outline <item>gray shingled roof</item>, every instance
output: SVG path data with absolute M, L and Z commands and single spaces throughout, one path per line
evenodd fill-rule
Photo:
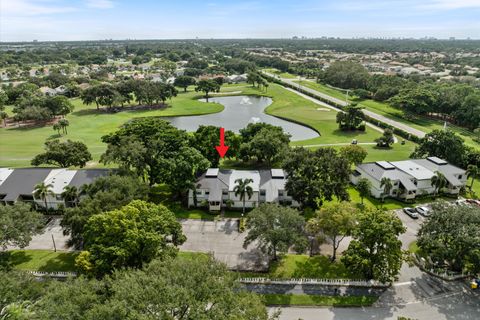
M 1 200 L 6 201 L 16 201 L 20 195 L 32 195 L 35 185 L 43 182 L 48 175 L 52 169 L 50 168 L 22 168 L 18 169 L 15 169 L 8 177 L 5 182 L 0 185 L 0 195 L 7 195 Z
M 80 169 L 82 170 L 78 170 L 72 179 L 69 184 L 69 186 L 74 186 L 78 188 L 86 184 L 90 184 L 96 179 L 100 177 L 107 176 L 113 171 L 109 169 Z

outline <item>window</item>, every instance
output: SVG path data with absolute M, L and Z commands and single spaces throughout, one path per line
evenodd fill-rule
M 60 195 L 56 195 L 56 200 L 60 200 L 58 201 L 63 200 L 62 196 Z
M 282 196 L 283 198 L 284 192 L 283 190 L 279 190 L 278 193 L 278 194 L 281 198 Z
M 209 195 L 209 191 L 207 191 L 209 190 L 205 191 L 205 195 Z
M 260 190 L 260 196 L 265 196 L 266 194 L 266 190 Z
M 460 175 L 458 177 L 459 180 L 463 178 L 462 177 L 464 176 Z
M 222 195 L 228 195 L 228 190 L 222 190 Z
M 197 190 L 196 193 L 196 195 L 202 195 L 202 191 L 201 190 Z

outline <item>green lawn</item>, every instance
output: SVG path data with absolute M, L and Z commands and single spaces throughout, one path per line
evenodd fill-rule
M 349 102 L 357 102 L 366 109 L 384 116 L 396 121 L 403 123 L 417 129 L 428 133 L 436 129 L 443 129 L 444 125 L 444 121 L 419 116 L 415 119 L 404 119 L 402 111 L 389 105 L 389 104 L 368 99 L 359 102 L 350 98 Z M 306 87 L 316 90 L 320 92 L 345 101 L 346 96 L 345 92 L 316 82 L 304 80 L 306 81 L 294 81 Z M 465 140 L 465 144 L 476 148 L 480 148 L 480 144 L 479 144 L 472 140 L 473 133 L 464 128 L 453 125 L 448 125 L 449 128 L 461 136 Z
M 266 95 L 273 97 L 273 103 L 265 109 L 266 113 L 306 124 L 320 133 L 320 137 L 301 141 L 293 142 L 292 145 L 309 145 L 339 143 L 350 143 L 352 139 L 356 139 L 360 142 L 372 142 L 381 135 L 381 133 L 368 127 L 365 133 L 357 131 L 351 132 L 340 131 L 336 122 L 336 112 L 332 110 L 324 108 L 317 104 L 300 96 L 293 92 L 287 90 L 281 86 L 272 83 L 269 88 Z M 247 89 L 246 93 L 250 92 Z
M 215 103 L 205 103 L 197 101 L 201 95 L 191 90 L 186 93 L 180 93 L 170 102 L 170 106 L 164 109 L 147 111 L 128 111 L 111 114 L 96 111 L 95 106 L 86 106 L 78 99 L 72 100 L 76 108 L 74 112 L 66 117 L 70 122 L 67 135 L 60 138 L 83 141 L 88 147 L 94 158 L 87 167 L 97 167 L 102 165 L 97 162 L 107 146 L 100 141 L 102 136 L 114 131 L 128 120 L 136 117 L 159 116 L 196 115 L 223 111 L 223 106 Z M 300 145 L 347 142 L 356 139 L 360 142 L 371 142 L 381 134 L 369 128 L 366 132 L 341 132 L 335 123 L 336 111 L 317 110 L 320 106 L 303 98 L 279 85 L 272 83 L 267 92 L 263 92 L 256 88 L 244 84 L 238 85 L 227 85 L 221 88 L 223 93 L 242 92 L 238 94 L 271 96 L 274 102 L 266 109 L 266 113 L 299 122 L 310 126 L 321 133 L 320 137 L 296 143 Z M 45 140 L 59 138 L 51 126 L 34 128 L 14 128 L 8 129 L 0 128 L 0 167 L 16 167 L 29 166 L 31 160 L 34 156 L 42 151 Z
M 361 279 L 362 276 L 351 274 L 341 262 L 337 261 L 333 263 L 330 261 L 328 257 L 321 255 L 310 257 L 307 255 L 300 255 L 286 254 L 279 261 L 271 263 L 268 273 L 251 273 L 249 272 L 241 273 L 241 276 L 246 277 L 265 277 L 273 279 L 307 278 L 326 279 Z
M 12 251 L 9 251 L 8 257 L 9 263 L 14 269 L 30 271 L 56 272 L 57 271 L 75 271 L 75 259 L 78 253 L 72 252 L 56 252 L 49 250 L 16 250 Z
M 160 110 L 142 111 L 128 111 L 111 114 L 96 111 L 95 105 L 86 106 L 78 99 L 71 100 L 75 106 L 75 111 L 67 116 L 70 123 L 68 134 L 60 139 L 69 139 L 82 141 L 86 143 L 94 159 L 90 166 L 99 166 L 98 161 L 107 146 L 100 141 L 102 136 L 114 131 L 124 123 L 129 120 L 136 117 L 157 116 L 198 115 L 219 112 L 223 110 L 223 106 L 219 104 L 199 102 L 200 94 L 191 91 L 186 93 L 180 93 L 169 103 L 169 107 Z M 17 128 L 8 129 L 0 128 L 0 166 L 13 167 L 29 166 L 31 158 L 42 151 L 45 140 L 57 138 L 57 135 L 50 126 L 36 128 Z M 226 87 L 228 92 L 232 87 Z
M 370 306 L 379 298 L 375 296 L 328 296 L 306 295 L 278 294 L 266 294 L 262 296 L 266 305 L 275 306 L 324 306 L 347 307 L 357 307 Z

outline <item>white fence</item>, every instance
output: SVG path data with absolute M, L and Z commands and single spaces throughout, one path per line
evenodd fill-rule
M 337 286 L 367 287 L 373 287 L 386 288 L 390 286 L 390 284 L 388 284 L 373 280 L 359 280 L 337 279 L 320 279 L 302 278 L 294 279 L 296 278 L 288 279 L 274 279 L 258 277 L 251 278 L 242 278 L 238 279 L 239 282 L 245 284 L 287 284 L 301 285 L 310 284 L 314 285 Z
M 78 273 L 74 272 L 51 272 L 33 271 L 32 271 L 27 272 L 35 276 L 36 277 L 42 277 L 61 278 L 76 277 Z

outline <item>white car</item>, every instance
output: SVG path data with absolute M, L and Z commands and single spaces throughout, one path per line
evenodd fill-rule
M 416 209 L 415 210 L 421 215 L 425 217 L 427 217 L 431 215 L 430 209 L 424 206 L 418 206 L 414 208 Z

